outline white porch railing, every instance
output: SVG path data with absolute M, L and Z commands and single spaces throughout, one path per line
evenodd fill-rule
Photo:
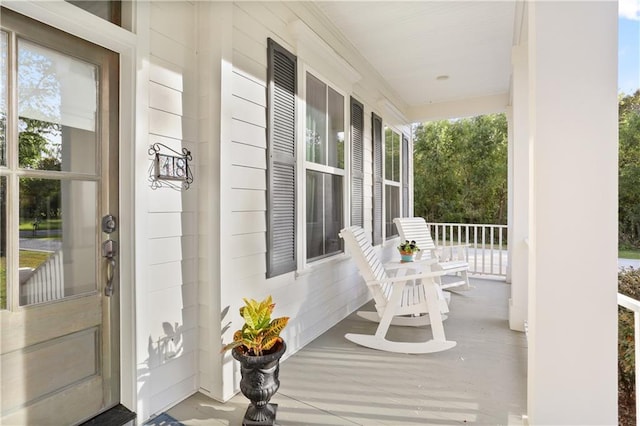
M 640 398 L 638 398 L 638 389 L 640 389 L 640 372 L 639 368 L 640 362 L 637 361 L 640 360 L 640 301 L 619 293 L 618 294 L 618 305 L 619 305 L 634 312 L 634 332 L 635 364 L 635 378 L 636 400 L 636 419 L 640 419 Z
M 26 276 L 21 281 L 22 286 L 21 291 L 22 304 L 32 304 L 45 302 L 64 298 L 63 264 L 63 253 L 61 250 L 55 252 L 44 262 Z
M 464 256 L 469 264 L 469 273 L 481 275 L 507 276 L 507 225 L 477 224 L 441 223 L 429 223 L 432 238 L 438 247 L 444 251 L 444 256 L 452 256 L 452 246 L 459 245 L 469 245 Z

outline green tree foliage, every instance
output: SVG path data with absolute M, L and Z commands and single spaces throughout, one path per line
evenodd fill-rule
M 619 100 L 619 243 L 621 247 L 640 247 L 640 89 L 632 95 L 621 96 Z
M 634 316 L 633 312 L 625 308 L 618 306 L 618 388 L 619 410 L 619 425 L 635 425 L 635 400 L 636 396 L 635 381 L 635 369 Z M 618 292 L 637 300 L 640 300 L 640 269 L 628 269 L 618 272 Z
M 43 168 L 42 163 L 52 160 L 56 161 L 57 156 L 53 145 L 51 139 L 61 134 L 61 125 L 39 120 L 21 117 L 18 148 L 18 154 L 19 166 L 25 168 Z M 52 166 L 48 163 L 44 170 L 61 170 L 58 168 L 51 168 Z
M 436 222 L 506 224 L 507 205 L 507 122 L 504 113 L 462 119 L 433 122 L 421 124 L 415 129 L 414 140 L 414 185 L 415 215 L 424 217 L 427 221 Z

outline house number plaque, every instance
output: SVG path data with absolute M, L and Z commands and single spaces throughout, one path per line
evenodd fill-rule
M 163 187 L 163 181 L 166 182 L 166 186 L 170 186 L 177 187 L 171 181 L 179 181 L 184 189 L 188 189 L 193 181 L 193 176 L 189 164 L 192 159 L 190 151 L 185 148 L 180 152 L 174 150 L 161 143 L 155 143 L 150 146 L 149 150 L 149 154 L 154 156 L 153 171 L 153 188 Z

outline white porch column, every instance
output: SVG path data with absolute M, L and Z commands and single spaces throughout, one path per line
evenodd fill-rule
M 227 152 L 230 139 L 233 70 L 232 66 L 233 2 L 207 2 L 197 2 L 199 113 L 199 127 L 200 155 L 198 166 L 200 180 L 207 183 L 199 187 L 199 248 L 200 259 L 199 278 L 199 341 L 200 345 L 199 362 L 199 384 L 201 392 L 221 402 L 231 398 L 235 391 L 234 379 L 239 374 L 231 357 L 220 353 L 223 325 L 229 321 L 223 310 L 230 287 L 223 285 L 222 276 L 229 263 L 221 260 L 221 241 L 228 241 L 227 232 L 221 225 L 230 223 L 228 216 L 229 208 L 221 203 L 220 199 L 229 199 L 225 179 L 232 175 L 230 162 L 221 162 L 221 158 L 231 158 Z
M 617 282 L 617 2 L 529 2 L 529 19 L 530 137 L 533 142 L 533 199 L 531 204 L 528 381 L 528 406 L 529 424 L 541 425 L 546 424 L 617 424 Z
M 509 263 L 511 275 L 511 297 L 509 301 L 509 325 L 512 330 L 524 331 L 527 318 L 529 249 L 528 245 L 529 229 L 530 182 L 529 123 L 529 107 L 527 45 L 513 47 L 512 54 L 512 105 L 511 112 L 508 116 L 510 155 L 510 186 L 509 249 Z

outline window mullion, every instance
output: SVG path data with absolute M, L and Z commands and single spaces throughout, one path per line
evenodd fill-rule
M 321 199 L 323 216 L 322 219 L 322 251 L 323 255 L 327 255 L 326 238 L 326 213 L 327 209 L 326 202 L 326 183 L 327 175 L 322 173 L 322 179 L 321 192 L 322 194 Z
M 7 78 L 8 89 L 6 133 L 6 156 L 8 171 L 7 179 L 5 212 L 6 218 L 6 248 L 5 259 L 6 263 L 7 309 L 14 311 L 19 307 L 19 267 L 18 263 L 19 239 L 19 185 L 16 170 L 18 163 L 18 90 L 17 82 L 18 68 L 17 35 L 13 32 L 9 32 Z
M 325 165 L 329 166 L 330 153 L 330 149 L 329 118 L 330 117 L 329 110 L 330 107 L 329 102 L 329 86 L 327 83 L 325 86 L 325 121 L 324 125 L 325 129 L 325 147 L 324 145 L 325 151 Z

